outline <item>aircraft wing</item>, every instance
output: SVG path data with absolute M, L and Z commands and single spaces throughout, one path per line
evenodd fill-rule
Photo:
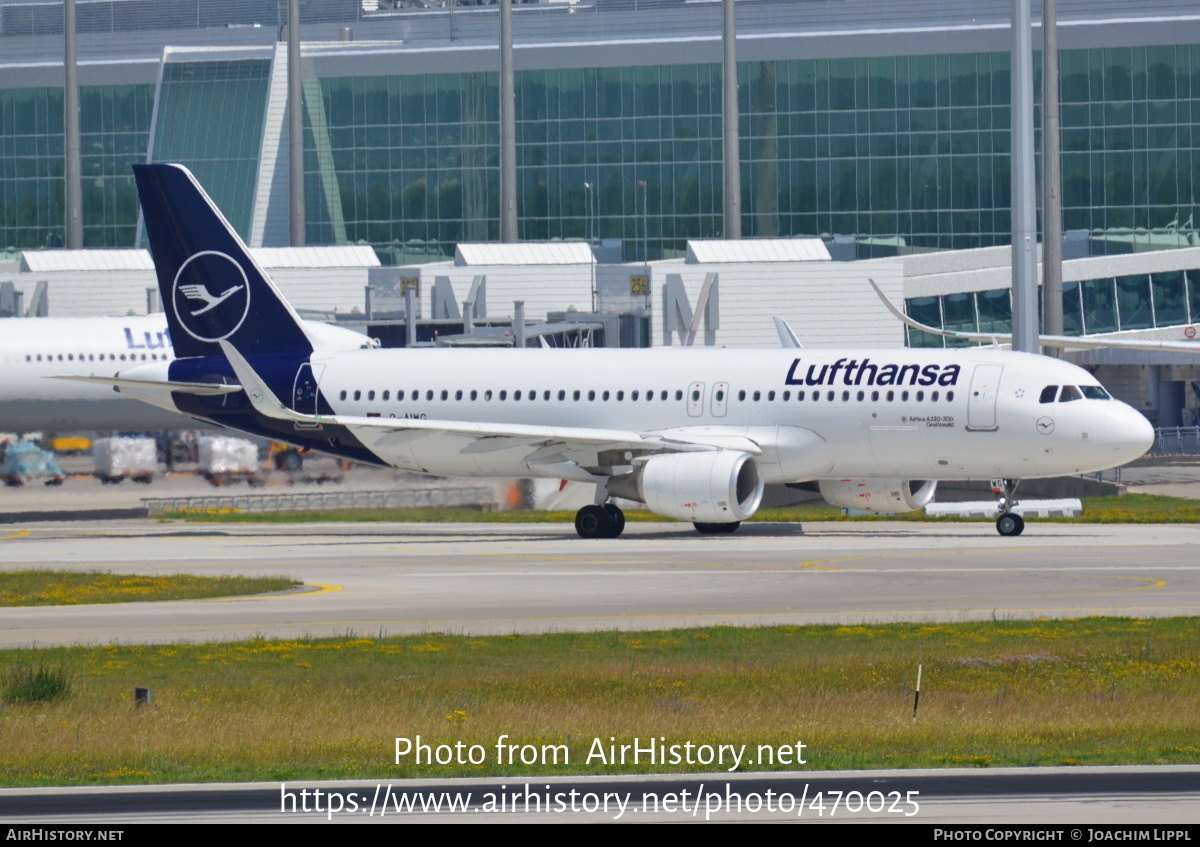
M 732 435 L 680 432 L 642 433 L 630 430 L 423 419 L 308 415 L 294 411 L 280 401 L 243 356 L 225 340 L 220 345 L 252 404 L 259 413 L 278 420 L 289 420 L 304 427 L 325 424 L 345 426 L 367 443 L 394 446 L 437 436 L 460 436 L 470 440 L 463 452 L 479 453 L 525 446 L 532 451 L 527 463 L 542 464 L 574 461 L 574 454 L 593 455 L 600 451 L 693 452 L 732 448 L 758 455 L 762 449 L 750 439 Z
M 1039 335 L 1040 344 L 1047 347 L 1095 349 L 1108 348 L 1178 352 L 1200 354 L 1200 341 L 1162 341 L 1149 339 L 1111 338 L 1103 335 L 1086 337 L 1050 335 Z M 893 315 L 910 327 L 933 335 L 995 345 L 1012 343 L 1011 333 L 980 333 L 962 332 L 940 329 L 919 322 L 905 314 L 895 306 L 872 280 L 868 280 L 878 296 Z

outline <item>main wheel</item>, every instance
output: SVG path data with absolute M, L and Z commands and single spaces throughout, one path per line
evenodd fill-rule
M 1025 523 L 1022 517 L 1015 513 L 1007 512 L 1000 515 L 996 523 L 996 527 L 999 534 L 1006 537 L 1012 537 L 1019 536 L 1023 531 Z
M 575 520 L 575 528 L 580 537 L 589 539 L 611 537 L 614 522 L 605 509 L 597 505 L 588 505 L 578 511 Z
M 607 515 L 611 523 L 611 528 L 608 537 L 614 538 L 618 537 L 622 534 L 625 527 L 626 520 L 622 510 L 615 505 L 611 504 L 605 504 L 603 508 Z
M 697 531 L 703 534 L 728 534 L 737 530 L 741 522 L 716 523 L 694 522 L 694 526 Z

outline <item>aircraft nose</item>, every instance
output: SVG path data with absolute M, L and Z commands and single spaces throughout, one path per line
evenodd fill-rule
M 1120 457 L 1121 463 L 1130 462 L 1144 455 L 1153 445 L 1155 437 L 1154 429 L 1146 417 L 1128 405 L 1122 404 L 1113 426 L 1114 445 Z

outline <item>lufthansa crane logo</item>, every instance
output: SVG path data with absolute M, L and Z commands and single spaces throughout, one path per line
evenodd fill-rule
M 183 329 L 194 338 L 203 342 L 216 342 L 229 338 L 240 328 L 249 311 L 250 299 L 248 280 L 243 269 L 231 256 L 217 251 L 204 251 L 195 254 L 184 262 L 175 277 L 172 295 L 174 313 Z

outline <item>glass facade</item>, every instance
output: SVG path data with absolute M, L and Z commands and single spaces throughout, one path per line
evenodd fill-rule
M 268 59 L 243 59 L 239 60 L 169 62 L 164 67 L 153 151 L 153 161 L 182 163 L 188 167 L 242 238 L 248 238 L 254 198 L 271 66 Z
M 1063 284 L 1064 333 L 1071 336 L 1187 325 L 1200 322 L 1200 269 L 1103 278 Z M 1008 288 L 910 299 L 906 301 L 907 314 L 918 321 L 942 329 L 964 332 L 1011 333 L 1011 293 Z M 908 328 L 909 347 L 969 346 L 971 342 L 945 338 Z
M 1004 53 L 742 63 L 740 77 L 743 233 L 750 236 L 851 235 L 880 245 L 877 251 L 962 249 L 1009 243 L 1009 56 Z M 721 92 L 719 64 L 530 71 L 516 74 L 520 238 L 623 238 L 627 260 L 679 255 L 687 239 L 721 236 Z M 347 239 L 364 240 L 391 254 L 408 242 L 433 257 L 451 255 L 455 240 L 496 238 L 498 185 L 494 74 L 322 79 L 321 90 Z M 1149 249 L 1157 245 L 1138 236 L 1156 228 L 1191 229 L 1195 223 L 1192 186 L 1200 181 L 1200 46 L 1064 51 L 1062 60 L 1064 219 L 1067 230 L 1129 231 L 1119 250 Z M 317 145 L 309 135 L 310 197 L 318 178 Z M 329 237 L 320 219 L 310 225 L 310 238 Z
M 62 245 L 64 235 L 63 186 L 63 97 L 61 88 L 0 89 L 0 247 L 31 248 Z M 83 231 L 85 247 L 127 247 L 133 245 L 138 215 L 137 199 L 130 164 L 145 161 L 154 93 L 152 85 L 123 85 L 119 86 L 80 86 L 80 109 Z
M 739 65 L 743 232 L 746 236 L 851 236 L 859 256 L 1003 245 L 1009 242 L 1009 56 L 1001 52 L 744 62 Z M 689 238 L 721 237 L 721 73 L 719 63 L 519 71 L 516 78 L 519 238 L 528 239 L 622 238 L 626 260 L 681 255 Z M 484 72 L 320 78 L 304 82 L 308 243 L 366 242 L 374 246 L 386 264 L 450 257 L 457 242 L 494 240 L 499 234 L 497 74 Z M 1195 190 L 1200 184 L 1200 45 L 1064 50 L 1061 58 L 1064 228 L 1089 233 L 1092 252 L 1124 252 L 1198 243 Z M 153 145 L 148 136 L 154 92 L 147 84 L 83 88 L 85 237 L 89 246 L 129 246 L 136 216 L 127 168 L 152 146 L 154 160 L 188 163 L 240 232 L 249 229 L 271 65 L 264 59 L 168 61 L 164 73 Z M 62 113 L 60 89 L 0 89 L 0 246 L 41 246 L 62 235 Z

